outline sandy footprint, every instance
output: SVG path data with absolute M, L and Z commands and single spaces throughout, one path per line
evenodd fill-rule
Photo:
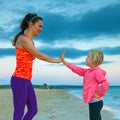
M 56 120 L 56 118 L 57 117 L 53 116 L 48 117 L 51 118 L 48 120 Z

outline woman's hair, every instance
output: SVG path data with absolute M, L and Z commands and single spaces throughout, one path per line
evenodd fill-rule
M 91 50 L 90 53 L 92 55 L 92 59 L 94 63 L 98 66 L 98 65 L 102 64 L 104 57 L 103 52 L 99 50 L 93 49 L 95 50 Z
M 39 20 L 42 20 L 42 17 L 38 16 L 37 15 L 37 14 L 28 13 L 24 18 L 20 26 L 21 31 L 17 34 L 16 35 L 13 40 L 12 43 L 12 44 L 14 47 L 18 38 L 21 34 L 24 34 L 24 32 L 28 27 L 31 22 L 34 23 Z

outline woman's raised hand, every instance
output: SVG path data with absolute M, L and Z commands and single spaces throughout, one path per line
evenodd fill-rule
M 59 59 L 59 63 L 63 61 L 65 52 L 65 50 L 63 50 L 61 55 Z

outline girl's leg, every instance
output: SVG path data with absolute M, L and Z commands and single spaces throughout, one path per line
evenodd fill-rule
M 27 96 L 27 87 L 28 81 L 24 79 L 15 77 L 12 77 L 11 80 L 11 86 L 13 94 L 13 99 L 14 109 L 14 113 L 13 120 L 22 120 L 22 118 L 24 114 L 24 110 L 26 102 Z
M 101 110 L 103 106 L 103 101 L 102 100 L 97 102 L 91 103 L 89 103 L 89 114 L 90 120 L 101 120 Z
M 37 104 L 36 97 L 33 86 L 32 85 L 30 81 L 28 88 L 28 91 L 27 102 L 26 102 L 28 110 L 26 114 L 23 119 L 24 120 L 32 120 L 32 118 L 36 115 L 37 111 Z

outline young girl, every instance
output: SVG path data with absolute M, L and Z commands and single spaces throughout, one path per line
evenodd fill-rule
M 103 53 L 101 51 L 97 50 L 91 50 L 88 55 L 86 59 L 86 65 L 91 68 L 87 68 L 89 69 L 79 67 L 72 64 L 73 63 L 68 63 L 68 62 L 64 60 L 64 55 L 63 58 L 63 63 L 70 69 L 75 73 L 81 76 L 83 76 L 83 98 L 85 103 L 89 104 L 89 114 L 90 120 L 101 120 L 101 113 L 100 113 L 103 106 L 103 102 L 102 98 L 105 94 L 107 91 L 109 86 L 109 82 L 107 81 L 105 76 L 106 74 L 106 72 L 98 66 L 103 62 Z

